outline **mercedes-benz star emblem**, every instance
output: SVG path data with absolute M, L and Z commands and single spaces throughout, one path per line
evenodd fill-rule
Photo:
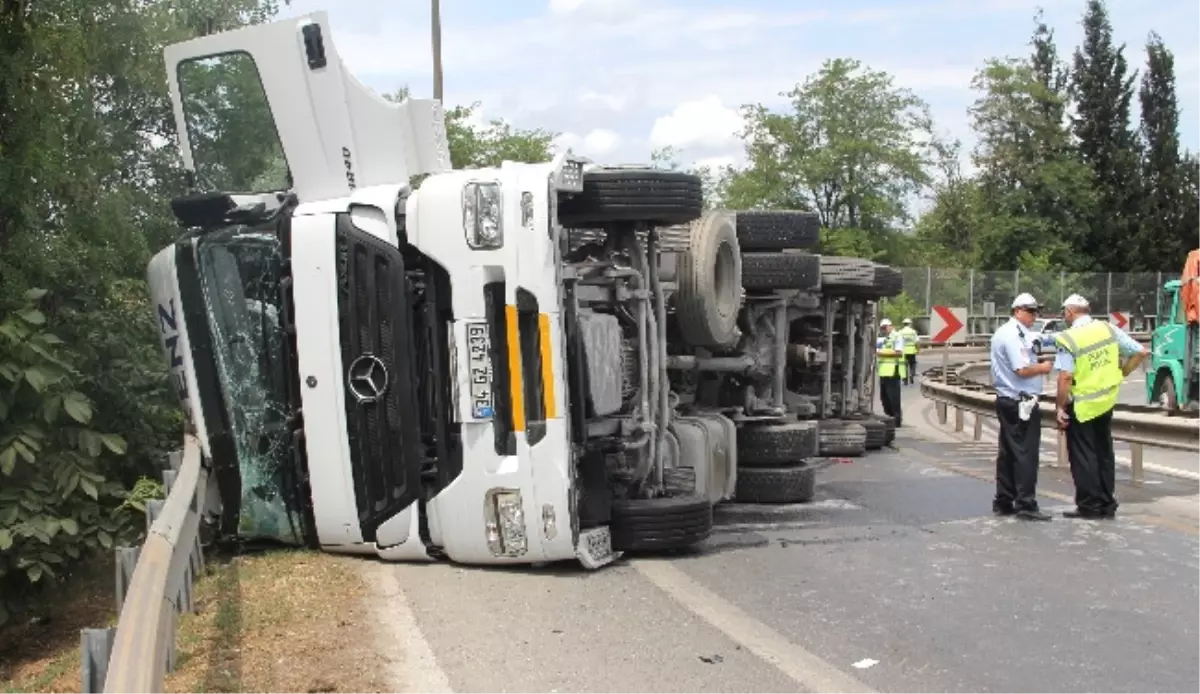
M 389 385 L 389 374 L 385 365 L 378 357 L 366 353 L 353 361 L 349 368 L 348 375 L 348 388 L 359 403 L 370 403 L 378 401 L 386 392 Z

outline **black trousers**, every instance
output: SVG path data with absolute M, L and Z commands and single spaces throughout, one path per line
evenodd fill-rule
M 917 365 L 917 356 L 914 354 L 907 354 L 905 358 L 907 366 L 907 371 L 904 383 L 911 384 L 915 383 L 915 376 Z
M 884 413 L 894 419 L 896 426 L 900 426 L 902 418 L 901 401 L 901 379 L 898 375 L 890 377 L 879 377 L 880 398 Z
M 1066 434 L 1071 473 L 1076 491 L 1075 498 L 1077 509 L 1086 514 L 1111 514 L 1116 512 L 1118 503 L 1114 496 L 1115 482 L 1115 457 L 1111 430 L 1112 410 L 1085 423 L 1076 420 L 1073 403 L 1067 409 L 1070 419 Z
M 1000 428 L 998 453 L 996 463 L 996 491 L 994 505 L 998 507 L 1012 507 L 1017 510 L 1037 510 L 1036 488 L 1038 477 L 1041 440 L 1041 422 L 1039 409 L 1035 408 L 1028 421 L 1022 421 L 1019 416 L 1019 405 L 1017 400 L 1006 397 L 996 397 L 997 416 Z

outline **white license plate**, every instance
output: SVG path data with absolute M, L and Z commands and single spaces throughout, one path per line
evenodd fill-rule
M 484 322 L 471 322 L 466 324 L 466 335 L 468 355 L 468 367 L 470 382 L 470 393 L 473 417 L 478 420 L 487 420 L 492 418 L 494 410 L 492 385 L 493 377 L 490 355 L 490 327 Z

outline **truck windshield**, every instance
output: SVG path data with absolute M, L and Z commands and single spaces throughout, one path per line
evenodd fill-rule
M 285 333 L 281 326 L 280 279 L 284 259 L 281 244 L 273 232 L 244 226 L 234 226 L 200 236 L 196 245 L 196 259 L 221 394 L 240 473 L 241 486 L 239 535 L 249 539 L 271 539 L 289 543 L 303 543 L 301 504 L 292 460 Z

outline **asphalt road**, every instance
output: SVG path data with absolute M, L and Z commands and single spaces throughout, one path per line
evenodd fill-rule
M 1120 483 L 1121 516 L 1111 522 L 1056 519 L 1046 524 L 991 517 L 993 444 L 962 441 L 936 430 L 928 403 L 910 391 L 897 447 L 854 460 L 820 462 L 818 498 L 813 504 L 785 507 L 723 505 L 717 509 L 718 531 L 697 553 L 670 558 L 628 558 L 594 573 L 568 565 L 506 570 L 436 564 L 378 566 L 405 598 L 404 616 L 418 631 L 419 667 L 454 691 L 1189 691 L 1200 691 L 1198 627 L 1200 554 L 1195 516 L 1197 482 L 1152 475 L 1143 488 Z M 1070 483 L 1062 470 L 1047 469 L 1040 484 L 1044 508 L 1053 513 L 1069 508 Z

